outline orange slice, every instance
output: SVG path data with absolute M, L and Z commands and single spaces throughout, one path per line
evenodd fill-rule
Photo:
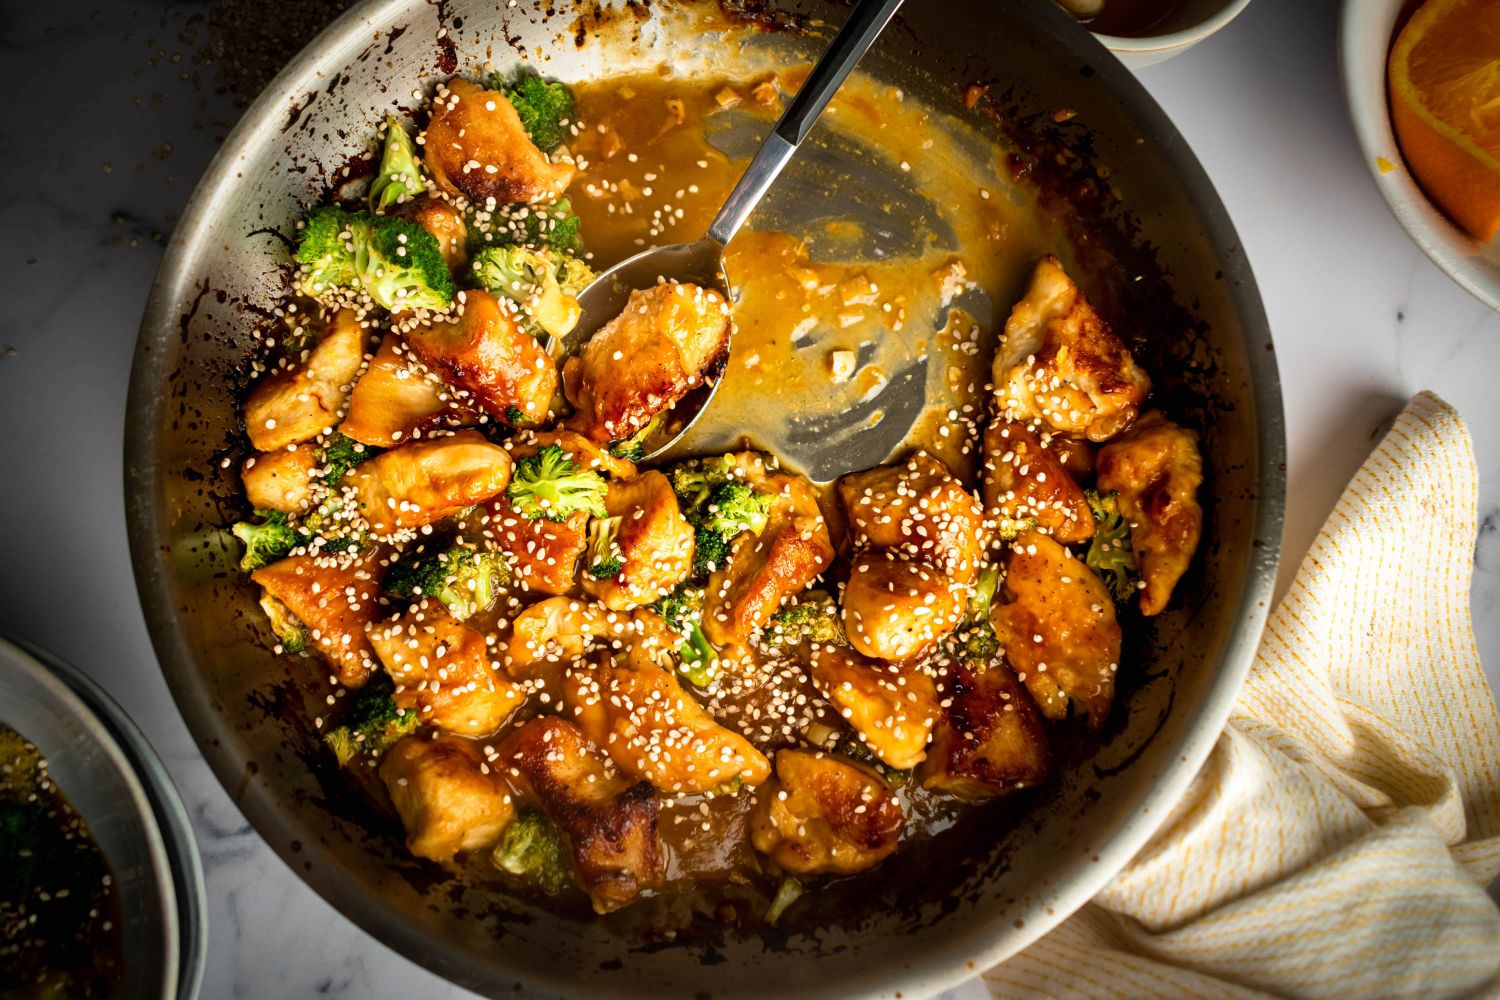
M 1462 228 L 1487 243 L 1500 227 L 1500 0 L 1426 0 L 1402 30 L 1390 54 L 1388 77 L 1393 125 L 1407 164 L 1428 195 Z

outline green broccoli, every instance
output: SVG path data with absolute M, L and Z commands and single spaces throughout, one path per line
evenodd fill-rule
M 305 624 L 299 620 L 283 602 L 268 592 L 263 590 L 259 603 L 267 618 L 280 648 L 278 652 L 293 654 L 301 653 L 307 649 L 309 642 L 309 632 Z
M 383 672 L 375 672 L 365 686 L 352 696 L 342 724 L 325 734 L 324 742 L 334 753 L 340 766 L 347 766 L 361 751 L 373 758 L 378 757 L 397 742 L 414 732 L 418 725 L 418 712 L 399 709 L 394 700 L 395 687 L 390 677 Z
M 618 543 L 618 534 L 623 518 L 619 516 L 607 517 L 595 517 L 590 522 L 588 530 L 588 550 L 586 560 L 586 571 L 596 579 L 603 580 L 618 576 L 624 565 L 624 555 Z
M 507 497 L 516 511 L 530 520 L 543 519 L 558 522 L 563 521 L 578 511 L 585 511 L 597 518 L 608 515 L 603 501 L 609 486 L 598 471 L 581 469 L 561 446 L 552 444 L 517 462 L 507 492 Z
M 773 899 L 769 906 L 765 916 L 766 923 L 775 926 L 788 908 L 803 894 L 804 890 L 800 882 L 795 878 L 788 876 L 783 878 Z
M 300 543 L 298 531 L 291 524 L 285 513 L 267 510 L 257 510 L 253 513 L 259 522 L 240 521 L 232 526 L 231 531 L 245 546 L 245 552 L 240 562 L 240 569 L 249 572 L 282 558 Z
M 554 337 L 563 337 L 576 325 L 580 317 L 580 308 L 576 299 L 564 289 L 558 278 L 560 265 L 555 254 L 518 245 L 487 246 L 475 255 L 472 264 L 476 282 L 486 290 L 516 302 L 542 331 Z
M 580 220 L 572 208 L 570 199 L 565 197 L 546 205 L 533 205 L 524 207 L 520 213 L 511 219 L 509 228 L 518 242 L 551 250 L 578 257 L 584 249 L 580 233 Z
M 363 548 L 367 540 L 367 533 L 346 515 L 344 501 L 340 495 L 332 494 L 325 497 L 316 508 L 305 516 L 297 530 L 300 544 L 319 553 L 330 554 L 357 551 Z
M 980 572 L 970 596 L 964 619 L 950 641 L 950 653 L 956 657 L 970 661 L 987 662 L 999 651 L 999 642 L 989 619 L 989 613 L 999 581 L 999 566 L 989 565 Z
M 694 459 L 674 465 L 668 471 L 669 479 L 686 515 L 706 506 L 713 493 L 718 487 L 733 481 L 733 460 L 729 455 L 719 457 Z
M 721 533 L 706 527 L 700 526 L 695 528 L 692 579 L 705 579 L 717 569 L 726 564 L 730 550 L 730 540 Z
M 665 413 L 658 413 L 639 431 L 627 439 L 613 443 L 609 449 L 612 456 L 634 462 L 641 462 L 646 455 L 645 444 L 664 422 Z
M 705 594 L 702 588 L 682 584 L 650 605 L 663 619 L 672 630 L 683 636 L 684 640 L 677 649 L 679 673 L 696 686 L 706 689 L 718 674 L 718 652 L 700 628 L 705 602 Z
M 509 566 L 501 552 L 483 552 L 461 545 L 453 545 L 435 552 L 421 547 L 405 553 L 390 565 L 381 581 L 382 589 L 391 597 L 414 602 L 425 596 L 440 601 L 455 620 L 463 621 L 487 609 L 495 600 L 497 587 L 509 581 Z
M 393 312 L 410 309 L 447 310 L 457 290 L 436 238 L 420 225 L 400 218 L 347 212 L 335 207 L 324 207 L 309 213 L 295 257 L 303 267 L 299 282 L 302 291 L 315 296 L 332 288 L 359 288 L 365 290 L 375 302 Z
M 525 807 L 508 826 L 492 853 L 492 861 L 497 868 L 523 878 L 549 895 L 555 895 L 570 882 L 570 870 L 564 843 L 554 824 L 540 811 Z
M 505 420 L 508 425 L 513 428 L 518 428 L 524 426 L 528 421 L 526 413 L 518 407 L 511 405 L 506 408 L 505 415 Z
M 699 525 L 712 529 L 730 539 L 747 530 L 758 535 L 765 529 L 774 500 L 773 495 L 757 491 L 742 481 L 732 481 L 721 485 L 713 492 L 707 505 L 700 513 Z
M 731 539 L 745 530 L 759 534 L 767 524 L 774 497 L 756 490 L 735 476 L 732 456 L 690 460 L 668 469 L 670 483 L 679 499 L 685 518 L 695 527 L 694 578 L 702 578 L 724 565 L 729 555 Z
M 319 457 L 321 465 L 325 471 L 323 478 L 325 484 L 331 487 L 336 486 L 348 470 L 372 458 L 379 453 L 378 449 L 368 447 L 341 433 L 335 433 L 333 437 L 324 444 Z
M 820 590 L 812 590 L 805 594 L 794 604 L 777 612 L 764 631 L 763 640 L 769 644 L 796 643 L 802 642 L 843 645 L 847 643 L 839 608 L 832 595 Z
M 492 73 L 483 81 L 489 89 L 502 91 L 515 110 L 530 138 L 543 151 L 550 152 L 568 139 L 571 133 L 569 126 L 574 118 L 574 102 L 569 90 L 563 83 L 546 81 L 534 72 L 523 69 L 509 83 L 500 73 Z
M 554 253 L 557 259 L 556 270 L 556 279 L 563 292 L 575 297 L 581 294 L 597 277 L 596 272 L 585 262 L 579 258 L 566 253 Z
M 369 207 L 372 212 L 381 212 L 405 198 L 412 198 L 425 192 L 425 185 L 419 164 L 419 156 L 412 140 L 404 127 L 394 117 L 388 116 L 386 120 L 386 135 L 381 159 L 376 177 L 372 180 L 369 195 Z
M 1085 494 L 1095 521 L 1095 532 L 1085 556 L 1085 562 L 1103 581 L 1116 601 L 1126 601 L 1137 592 L 1139 578 L 1131 538 L 1130 527 L 1119 510 L 1116 492 L 1111 492 L 1101 497 L 1095 489 L 1088 489 Z

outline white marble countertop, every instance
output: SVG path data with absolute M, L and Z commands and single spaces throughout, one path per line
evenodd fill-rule
M 121 455 L 126 386 L 138 318 L 176 212 L 236 113 L 200 54 L 212 4 L 55 0 L 46 4 L 9 5 L 0 41 L 6 111 L 0 118 L 0 302 L 0 467 L 13 472 L 0 492 L 0 630 L 45 645 L 98 679 L 136 719 L 165 759 L 195 822 L 211 897 L 209 969 L 203 995 L 215 998 L 466 996 L 368 937 L 314 894 L 258 839 L 204 765 L 162 680 L 141 618 L 128 558 L 121 490 Z M 1493 684 L 1500 679 L 1500 450 L 1500 319 L 1454 285 L 1409 243 L 1369 181 L 1344 112 L 1335 63 L 1336 4 L 1328 0 L 1257 0 L 1236 23 L 1183 57 L 1140 73 L 1213 176 L 1253 265 L 1274 332 L 1284 386 L 1290 457 L 1284 584 L 1343 486 L 1406 398 L 1432 388 L 1458 408 L 1470 425 L 1483 478 L 1473 597 L 1479 643 Z

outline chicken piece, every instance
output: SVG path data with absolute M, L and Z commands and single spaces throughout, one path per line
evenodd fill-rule
M 926 654 L 958 625 L 967 603 L 967 588 L 927 563 L 917 562 L 888 552 L 876 551 L 857 556 L 851 566 L 850 575 L 842 596 L 842 619 L 850 644 L 861 653 L 881 660 L 896 661 L 912 659 Z
M 715 376 L 727 355 L 731 323 L 729 305 L 720 293 L 694 285 L 671 282 L 632 292 L 624 311 L 595 333 L 578 354 L 568 359 L 563 370 L 564 390 L 577 411 L 568 421 L 569 427 L 600 443 L 627 439 L 645 427 L 654 416 L 669 409 L 692 389 Z
M 338 682 L 351 690 L 362 686 L 376 667 L 366 630 L 382 611 L 378 601 L 378 582 L 363 564 L 341 565 L 330 559 L 307 556 L 293 556 L 255 570 L 250 579 L 283 604 L 308 628 L 310 638 L 335 666 Z
M 516 460 L 533 455 L 549 445 L 556 445 L 563 449 L 567 457 L 581 469 L 596 471 L 611 479 L 629 479 L 637 474 L 637 467 L 627 459 L 616 457 L 608 449 L 576 432 L 564 429 L 544 430 L 527 430 L 518 433 L 504 443 Z
M 1048 536 L 1029 531 L 1019 536 L 1008 554 L 1003 591 L 1004 602 L 992 604 L 990 620 L 1008 658 L 1045 717 L 1059 720 L 1067 715 L 1069 700 L 1076 702 L 1088 718 L 1090 730 L 1100 732 L 1109 713 L 1121 646 L 1121 633 L 1110 594 L 1102 581 L 1066 548 Z
M 515 511 L 506 497 L 502 494 L 488 503 L 488 527 L 495 540 L 497 548 L 507 553 L 512 582 L 521 590 L 558 595 L 569 593 L 577 582 L 578 562 L 587 547 L 587 529 L 589 513 L 578 510 L 562 522 L 524 517 Z
M 923 760 L 930 735 L 940 711 L 933 679 L 921 670 L 868 661 L 838 646 L 813 646 L 810 673 L 814 686 L 828 700 L 882 762 L 898 770 L 910 770 Z
M 1203 516 L 1196 494 L 1203 480 L 1202 460 L 1197 446 L 1197 435 L 1154 411 L 1141 418 L 1129 431 L 1100 450 L 1098 461 L 1098 487 L 1101 492 L 1117 491 L 1120 512 L 1131 525 L 1131 545 L 1145 585 L 1138 601 L 1143 615 L 1156 615 L 1164 610 L 1176 583 L 1186 571 L 1200 540 Z
M 634 643 L 640 628 L 633 616 L 610 610 L 595 602 L 559 596 L 546 599 L 530 606 L 513 619 L 506 663 L 510 675 L 519 680 L 536 676 L 535 666 L 544 661 L 575 661 L 582 657 L 593 639 L 604 636 L 623 645 Z
M 498 730 L 525 699 L 525 689 L 507 678 L 489 658 L 485 636 L 455 620 L 436 602 L 427 601 L 396 618 L 370 627 L 370 642 L 396 686 L 394 700 L 399 708 L 416 711 L 419 721 L 453 733 L 469 736 L 486 736 Z
M 350 393 L 348 412 L 338 430 L 346 436 L 368 446 L 389 448 L 410 440 L 421 431 L 440 426 L 459 426 L 476 423 L 479 416 L 472 408 L 461 403 L 437 376 L 429 373 L 410 356 L 399 335 L 391 334 L 385 337 L 376 353 Z
M 669 480 L 661 472 L 647 471 L 631 479 L 610 482 L 605 504 L 609 516 L 621 518 L 616 541 L 624 563 L 617 576 L 601 580 L 585 574 L 582 588 L 611 609 L 623 610 L 649 603 L 666 594 L 689 576 L 692 570 L 693 529 L 682 514 Z
M 998 659 L 988 664 L 959 663 L 948 677 L 944 710 L 917 776 L 924 787 L 968 801 L 976 801 L 1043 783 L 1049 772 L 1049 757 L 1044 726 L 1035 705 L 1013 672 Z
M 565 684 L 564 698 L 578 725 L 589 738 L 605 749 L 623 772 L 669 793 L 711 792 L 739 778 L 745 785 L 759 785 L 771 773 L 765 757 L 742 736 L 722 726 L 682 688 L 672 672 L 636 654 L 627 666 L 608 661 L 572 669 Z
M 1053 431 L 1099 442 L 1108 439 L 1131 424 L 1150 390 L 1150 380 L 1053 256 L 1049 255 L 1038 263 L 1025 296 L 1012 310 L 993 364 L 997 417 L 1020 421 L 1038 421 Z
M 852 874 L 875 866 L 895 851 L 906 820 L 899 801 L 879 778 L 850 761 L 825 753 L 783 748 L 776 753 L 776 777 L 759 791 L 750 818 L 752 844 L 782 870 L 795 874 Z
M 754 631 L 765 626 L 788 597 L 802 591 L 831 564 L 836 552 L 811 485 L 803 477 L 777 473 L 761 479 L 759 489 L 778 493 L 764 530 L 758 535 L 744 531 L 735 540 L 725 566 L 712 573 L 706 588 L 707 607 L 702 628 L 709 639 L 718 646 L 745 645 Z
M 997 420 L 986 429 L 983 439 L 982 493 L 989 518 L 1013 529 L 1029 525 L 1066 543 L 1084 542 L 1093 536 L 1094 522 L 1085 494 L 1051 446 L 1050 435 L 1040 436 L 1025 424 L 1017 421 Z
M 404 203 L 399 210 L 402 216 L 418 224 L 436 239 L 445 262 L 450 269 L 455 269 L 467 260 L 467 227 L 463 215 L 458 209 L 437 197 L 426 196 Z
M 365 360 L 366 329 L 352 309 L 342 309 L 334 317 L 327 330 L 304 362 L 289 369 L 275 371 L 262 380 L 248 395 L 244 407 L 247 432 L 252 445 L 260 452 L 274 452 L 308 440 L 337 426 L 351 388 Z
M 465 197 L 480 207 L 493 200 L 496 204 L 551 202 L 563 194 L 577 171 L 570 162 L 553 162 L 531 140 L 513 106 L 502 91 L 488 90 L 457 76 L 439 87 L 432 104 L 432 118 L 423 135 L 424 163 L 435 184 L 443 191 Z
M 416 441 L 379 455 L 347 471 L 340 484 L 355 493 L 361 514 L 377 537 L 430 524 L 484 501 L 506 490 L 514 464 L 504 448 L 491 443 L 476 431 L 462 431 L 450 436 Z
M 608 913 L 634 902 L 643 890 L 661 885 L 665 875 L 665 852 L 658 830 L 659 802 L 649 783 L 631 783 L 619 773 L 601 751 L 575 725 L 552 715 L 533 719 L 510 733 L 497 749 L 496 763 L 511 779 L 523 799 L 533 800 L 569 838 L 580 884 L 590 896 L 596 913 Z
M 477 405 L 508 426 L 545 421 L 560 380 L 555 362 L 537 338 L 524 330 L 516 305 L 484 291 L 469 290 L 458 293 L 461 311 L 455 316 L 405 331 L 406 341 L 419 358 L 450 384 L 462 390 L 460 401 Z
M 939 460 L 920 450 L 904 462 L 843 476 L 836 487 L 848 517 L 850 538 L 856 548 L 887 548 L 934 566 L 960 583 L 971 583 L 978 574 L 989 538 L 982 506 Z
M 450 862 L 458 852 L 482 849 L 495 843 L 515 815 L 511 792 L 499 773 L 486 767 L 478 747 L 469 740 L 441 734 L 433 738 L 415 735 L 402 740 L 384 754 L 380 767 L 381 776 L 407 832 L 407 848 L 415 855 L 442 863 Z
M 245 462 L 241 471 L 241 478 L 247 500 L 256 510 L 273 510 L 295 515 L 308 507 L 312 501 L 311 480 L 321 465 L 318 448 L 312 444 L 303 444 L 290 449 L 255 455 Z

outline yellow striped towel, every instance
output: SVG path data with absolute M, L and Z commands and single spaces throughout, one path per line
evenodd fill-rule
M 1467 431 L 1455 411 L 1426 392 L 1413 399 L 1343 494 L 1270 621 L 1233 718 L 1192 787 L 1150 843 L 1096 899 L 1039 942 L 983 975 L 994 997 L 1445 997 L 1500 994 L 1500 912 L 1483 887 L 1500 875 L 1500 717 L 1482 671 L 1471 628 L 1469 593 L 1476 531 L 1477 473 Z

